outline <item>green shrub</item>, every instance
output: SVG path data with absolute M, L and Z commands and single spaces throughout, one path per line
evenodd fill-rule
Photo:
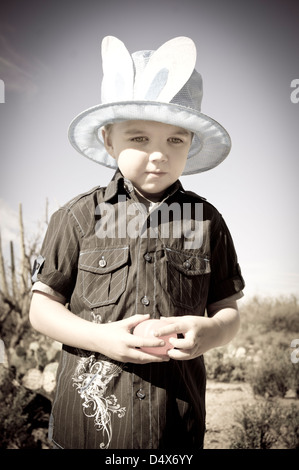
M 22 387 L 16 387 L 13 383 L 13 374 L 1 367 L 2 384 L 0 396 L 1 400 L 0 415 L 0 448 L 21 448 L 24 441 L 28 439 L 28 431 L 29 425 L 27 422 L 27 417 L 23 412 L 24 407 L 28 402 L 28 392 Z
M 246 379 L 252 387 L 254 393 L 266 397 L 276 397 L 274 396 L 284 397 L 287 391 L 291 389 L 298 393 L 298 387 L 299 369 L 296 364 L 291 363 L 289 349 L 281 347 L 267 347 L 263 353 L 258 363 L 248 367 Z
M 266 316 L 265 314 L 261 320 L 265 332 L 272 331 L 287 333 L 287 332 L 294 333 L 299 333 L 299 308 L 297 302 L 295 298 L 276 300 L 268 303 L 268 311 Z
M 240 334 L 244 337 L 253 334 L 254 342 L 260 333 L 266 334 L 273 331 L 286 334 L 288 332 L 293 334 L 299 332 L 299 305 L 296 297 L 290 296 L 292 297 L 269 298 L 261 298 L 255 297 L 240 304 L 241 326 Z
M 5 449 L 46 448 L 47 444 L 47 430 L 50 408 L 50 404 L 49 400 L 26 389 L 15 381 L 13 373 L 2 366 L 0 370 L 1 381 L 0 398 L 1 405 L 0 410 L 0 448 Z
M 244 405 L 241 411 L 235 414 L 236 424 L 233 431 L 232 438 L 231 449 L 299 449 L 299 408 L 293 404 L 290 406 L 279 406 L 271 400 L 263 400 L 249 405 Z
M 273 423 L 275 420 L 275 411 L 272 406 L 271 402 L 266 401 L 243 406 L 241 412 L 236 413 L 236 421 L 237 425 L 233 432 L 231 448 L 234 449 L 270 449 L 277 440 L 277 435 L 275 430 L 273 427 Z
M 216 380 L 220 382 L 243 381 L 245 380 L 246 372 L 246 359 L 236 357 L 228 353 L 226 348 L 219 348 L 209 351 L 205 356 L 205 361 L 207 373 L 207 378 L 212 380 Z
M 294 403 L 285 409 L 281 409 L 281 420 L 282 424 L 280 427 L 280 440 L 284 446 L 288 449 L 299 449 L 299 411 L 298 407 Z

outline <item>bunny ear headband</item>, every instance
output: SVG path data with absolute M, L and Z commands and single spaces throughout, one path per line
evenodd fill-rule
M 102 62 L 103 70 L 102 91 L 102 103 L 86 110 L 77 116 L 72 122 L 69 129 L 69 138 L 71 143 L 80 153 L 98 163 L 110 168 L 117 169 L 117 163 L 106 151 L 101 136 L 101 129 L 104 125 L 127 120 L 144 120 L 161 122 L 184 128 L 195 133 L 192 142 L 183 175 L 198 173 L 211 169 L 221 163 L 229 153 L 231 146 L 230 137 L 224 128 L 214 120 L 201 113 L 202 87 L 201 75 L 195 70 L 196 56 L 196 49 L 192 40 L 186 37 L 178 37 L 168 41 L 155 51 L 140 51 L 130 54 L 123 43 L 115 37 L 108 36 L 103 39 L 102 46 Z

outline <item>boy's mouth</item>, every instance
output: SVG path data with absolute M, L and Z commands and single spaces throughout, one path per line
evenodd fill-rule
M 156 170 L 154 171 L 147 171 L 146 173 L 149 175 L 158 176 L 162 176 L 166 174 L 167 173 L 162 171 Z

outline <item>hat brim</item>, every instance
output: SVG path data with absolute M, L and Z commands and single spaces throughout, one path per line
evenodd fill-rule
M 104 125 L 129 120 L 143 120 L 160 122 L 184 128 L 194 133 L 194 135 L 183 174 L 188 175 L 207 171 L 219 165 L 227 156 L 231 148 L 231 140 L 229 134 L 218 122 L 207 116 L 190 108 L 172 103 L 164 103 L 152 101 L 127 101 L 114 103 L 101 104 L 88 109 L 78 115 L 71 123 L 69 129 L 69 140 L 78 152 L 97 163 L 112 169 L 117 169 L 116 161 L 107 152 L 103 143 L 100 130 Z

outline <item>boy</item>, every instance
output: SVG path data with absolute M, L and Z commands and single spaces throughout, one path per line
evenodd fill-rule
M 63 343 L 63 349 L 57 376 L 57 387 L 50 423 L 50 437 L 57 448 L 141 449 L 202 448 L 205 428 L 205 371 L 203 353 L 212 348 L 225 344 L 233 338 L 240 326 L 236 300 L 241 297 L 244 285 L 231 237 L 223 219 L 215 208 L 196 194 L 184 190 L 178 179 L 182 174 L 193 174 L 213 168 L 227 156 L 230 148 L 230 137 L 220 125 L 200 112 L 202 92 L 201 76 L 195 71 L 196 52 L 194 44 L 189 38 L 180 37 L 167 42 L 156 51 L 143 51 L 130 55 L 123 43 L 113 37 L 106 37 L 102 45 L 103 67 L 102 104 L 83 112 L 72 122 L 69 135 L 72 143 L 81 153 L 99 163 L 118 170 L 106 188 L 98 187 L 72 200 L 53 215 L 33 274 L 34 290 L 30 312 L 31 323 L 37 330 Z M 134 326 L 151 318 L 166 317 L 167 324 L 156 329 L 154 337 L 145 338 L 133 334 Z M 176 335 L 169 341 L 173 347 L 162 355 L 155 354 L 155 349 L 165 344 L 161 337 L 167 334 Z M 143 351 L 143 347 L 153 348 L 151 353 Z

